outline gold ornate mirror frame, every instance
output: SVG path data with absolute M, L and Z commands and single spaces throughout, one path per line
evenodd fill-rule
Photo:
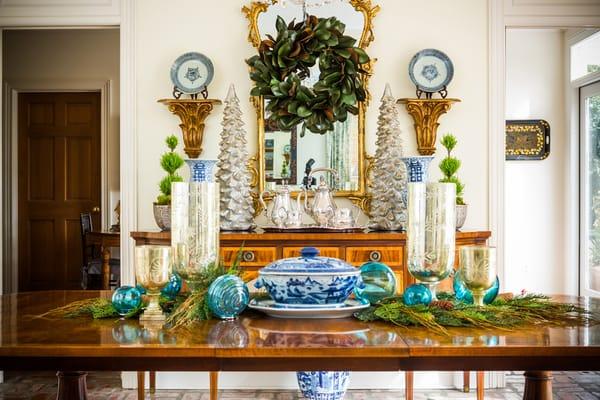
M 369 64 L 364 67 L 367 73 L 363 78 L 364 86 L 367 93 L 366 101 L 358 103 L 358 168 L 359 172 L 358 189 L 350 191 L 344 190 L 336 191 L 336 197 L 343 197 L 347 198 L 357 205 L 368 215 L 370 210 L 370 196 L 366 190 L 370 186 L 369 173 L 372 166 L 372 157 L 366 154 L 365 145 L 365 112 L 371 97 L 368 87 L 368 82 L 371 75 L 373 66 L 376 60 L 372 58 Z M 251 186 L 257 190 L 252 192 L 256 214 L 260 213 L 262 207 L 257 198 L 265 189 L 266 184 L 265 171 L 265 129 L 264 98 L 260 97 L 250 97 L 257 113 L 257 127 L 258 153 L 250 159 L 248 167 L 252 174 Z M 371 0 L 348 0 L 355 10 L 363 15 L 364 25 L 360 40 L 357 45 L 365 50 L 374 39 L 372 20 L 381 8 L 377 5 L 373 6 Z M 261 41 L 261 37 L 258 25 L 258 20 L 261 13 L 266 12 L 269 6 L 277 4 L 279 0 L 270 0 L 271 4 L 255 1 L 251 2 L 249 6 L 243 6 L 242 11 L 249 20 L 249 29 L 248 40 L 257 50 Z M 298 192 L 293 192 L 294 197 Z M 265 201 L 270 197 L 265 196 Z

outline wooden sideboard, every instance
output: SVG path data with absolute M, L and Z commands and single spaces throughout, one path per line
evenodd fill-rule
M 234 259 L 239 250 L 243 245 L 243 251 L 241 267 L 250 272 L 256 271 L 272 261 L 282 258 L 299 256 L 300 249 L 307 246 L 317 247 L 320 251 L 321 255 L 343 259 L 353 265 L 358 266 L 369 261 L 379 261 L 385 263 L 395 271 L 398 281 L 398 288 L 401 292 L 404 287 L 414 282 L 405 266 L 406 254 L 405 250 L 406 240 L 406 234 L 397 232 L 329 233 L 267 233 L 259 232 L 221 232 L 221 252 L 223 260 L 229 265 Z M 154 244 L 170 245 L 170 232 L 132 232 L 131 235 L 137 245 Z M 456 247 L 467 245 L 484 245 L 492 234 L 488 231 L 476 231 L 474 232 L 457 232 L 456 239 Z M 440 290 L 448 290 L 451 283 L 447 280 L 440 285 Z

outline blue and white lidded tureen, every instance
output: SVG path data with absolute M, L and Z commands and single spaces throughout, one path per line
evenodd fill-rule
M 306 247 L 301 250 L 301 256 L 296 258 L 287 258 L 276 261 L 259 270 L 259 276 L 255 285 L 258 289 L 264 287 L 275 302 L 278 307 L 289 307 L 310 308 L 343 306 L 356 285 L 363 285 L 360 276 L 360 270 L 339 259 L 326 257 L 319 257 L 319 250 L 313 247 Z

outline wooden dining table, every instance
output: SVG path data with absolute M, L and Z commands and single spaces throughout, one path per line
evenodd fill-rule
M 102 289 L 107 291 L 110 287 L 110 255 L 111 257 L 110 248 L 120 248 L 120 232 L 106 231 L 90 231 L 85 234 L 85 240 L 87 245 L 93 244 L 99 246 L 102 259 L 102 268 L 101 273 Z
M 381 322 L 365 323 L 353 318 L 312 320 L 308 319 L 273 319 L 252 311 L 246 312 L 236 321 L 213 320 L 198 322 L 188 329 L 173 331 L 158 325 L 144 325 L 135 320 L 72 318 L 39 318 L 40 314 L 71 302 L 94 297 L 110 298 L 111 291 L 49 291 L 2 295 L 1 302 L 0 370 L 57 370 L 59 380 L 58 399 L 86 399 L 85 371 L 109 370 L 114 371 L 287 371 L 310 370 L 391 371 L 445 371 L 482 370 L 491 371 L 526 370 L 524 399 L 552 399 L 552 370 L 600 370 L 600 326 L 536 326 L 510 330 L 492 329 L 450 328 L 447 335 L 434 334 L 423 328 L 405 328 Z M 558 300 L 576 303 L 596 312 L 600 312 L 600 299 L 560 296 Z

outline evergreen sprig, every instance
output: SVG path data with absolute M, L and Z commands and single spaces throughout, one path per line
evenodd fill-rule
M 41 318 L 67 318 L 90 317 L 94 319 L 117 318 L 131 318 L 136 317 L 143 311 L 143 304 L 139 307 L 127 314 L 123 316 L 119 314 L 112 304 L 111 300 L 104 298 L 91 298 L 70 303 L 64 306 L 56 308 L 38 316 Z
M 187 297 L 181 298 L 180 302 L 175 304 L 172 311 L 168 317 L 167 322 L 173 328 L 186 327 L 197 321 L 212 319 L 212 314 L 209 307 L 207 298 L 209 286 L 219 277 L 226 274 L 240 276 L 241 272 L 239 266 L 242 259 L 242 248 L 240 248 L 230 268 L 226 268 L 222 260 L 208 266 L 203 272 L 198 275 L 198 279 L 195 283 L 195 286 Z
M 507 299 L 500 297 L 490 304 L 482 307 L 457 301 L 453 295 L 439 293 L 438 298 L 442 303 L 451 302 L 451 308 L 440 307 L 436 302 L 429 306 L 423 305 L 408 306 L 404 304 L 401 297 L 392 297 L 381 301 L 375 305 L 354 315 L 362 321 L 373 321 L 380 320 L 389 322 L 399 326 L 422 326 L 435 333 L 448 335 L 447 327 L 474 327 L 486 329 L 501 329 L 510 330 L 521 326 L 542 324 L 563 326 L 570 325 L 591 325 L 600 323 L 600 316 L 582 307 L 572 304 L 552 301 L 549 297 L 537 294 L 528 294 Z

